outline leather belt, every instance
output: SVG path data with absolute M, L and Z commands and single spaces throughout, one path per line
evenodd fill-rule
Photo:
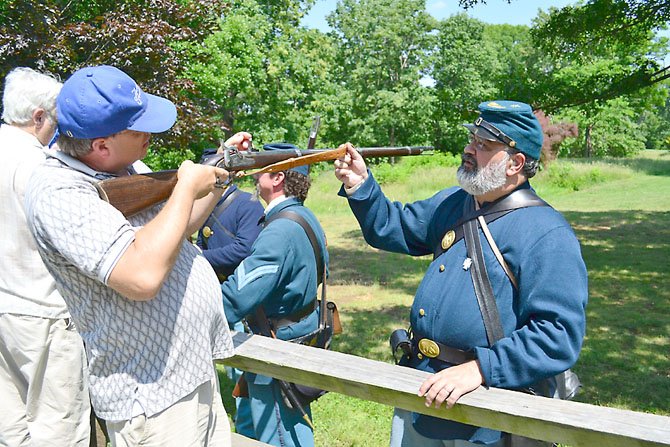
M 288 315 L 283 316 L 274 318 L 275 317 L 268 317 L 270 324 L 274 330 L 296 323 L 302 320 L 313 312 L 316 308 L 317 301 L 315 298 L 311 303 L 304 307 Z
M 476 355 L 474 351 L 465 351 L 455 348 L 447 346 L 443 344 L 427 338 L 423 338 L 419 339 L 413 339 L 412 342 L 413 350 L 418 358 L 426 357 L 439 360 L 445 362 L 455 365 L 464 363 L 476 359 Z

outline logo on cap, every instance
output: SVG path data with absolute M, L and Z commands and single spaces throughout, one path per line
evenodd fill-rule
M 134 95 L 134 99 L 137 104 L 141 106 L 142 104 L 141 93 L 141 89 L 138 87 L 140 86 L 135 85 L 135 86 L 132 90 L 132 91 Z

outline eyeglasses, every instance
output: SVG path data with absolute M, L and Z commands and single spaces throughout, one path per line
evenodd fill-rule
M 493 144 L 494 142 L 489 141 L 482 138 L 472 133 L 470 133 L 469 139 L 470 145 L 474 147 L 477 151 L 489 152 L 493 152 L 497 150 L 501 149 L 501 147 L 496 145 L 495 147 Z M 497 143 L 501 145 L 503 143 Z M 506 146 L 503 147 L 507 148 Z

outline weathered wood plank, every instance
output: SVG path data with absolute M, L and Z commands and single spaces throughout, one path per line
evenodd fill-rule
M 341 353 L 311 348 L 268 338 L 234 332 L 233 337 L 237 354 L 223 363 L 245 370 L 318 387 L 343 394 L 442 418 L 495 429 L 537 439 L 564 443 L 573 446 L 600 446 L 623 447 L 648 446 L 670 446 L 670 417 L 538 397 L 506 390 L 481 388 L 461 398 L 458 404 L 450 410 L 424 407 L 424 399 L 415 394 L 428 373 Z
M 235 433 L 231 433 L 231 447 L 271 447 L 270 445 L 256 440 L 251 439 L 242 435 Z

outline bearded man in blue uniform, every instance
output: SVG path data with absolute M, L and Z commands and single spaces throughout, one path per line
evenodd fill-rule
M 470 203 L 484 210 L 518 191 L 531 189 L 528 179 L 536 174 L 543 141 L 542 129 L 528 104 L 512 101 L 491 101 L 479 104 L 480 115 L 474 124 L 465 124 L 470 132 L 470 142 L 465 148 L 457 175 L 460 186 L 443 190 L 428 199 L 404 205 L 387 199 L 361 157 L 349 143 L 345 144 L 347 155 L 335 162 L 335 174 L 343 184 L 339 194 L 346 197 L 367 242 L 376 248 L 418 256 L 434 253 L 435 257 L 417 291 L 410 313 L 413 343 L 412 355 L 406 356 L 401 364 L 433 373 L 417 390 L 428 405 L 452 407 L 461 396 L 483 385 L 511 389 L 524 388 L 569 369 L 577 361 L 585 331 L 585 310 L 588 294 L 586 269 L 576 236 L 561 214 L 549 206 L 528 206 L 515 209 L 489 222 L 488 228 L 509 270 L 509 276 L 489 244 L 482 242 L 483 258 L 502 326 L 501 337 L 493 343 L 489 342 L 470 270 L 473 262 L 464 239 L 454 236 Z M 501 432 L 395 409 L 390 446 L 434 446 L 505 445 Z M 462 361 L 444 361 L 419 352 L 416 341 L 422 339 L 449 352 L 461 353 Z
M 305 220 L 314 233 L 324 257 L 323 264 L 327 272 L 328 264 L 325 235 L 316 217 L 304 204 L 310 185 L 307 165 L 283 171 L 255 175 L 257 192 L 267 204 L 265 211 L 265 225 L 252 247 L 251 253 L 222 285 L 224 309 L 228 322 L 237 322 L 248 316 L 257 316 L 256 309 L 261 306 L 277 338 L 284 340 L 295 340 L 313 333 L 319 328 L 319 312 L 316 300 L 318 283 L 317 264 L 314 251 L 306 232 L 299 223 L 288 218 L 273 218 L 279 213 L 289 211 L 297 214 Z M 314 443 L 312 428 L 299 411 L 286 406 L 279 383 L 271 377 L 245 372 L 256 439 L 275 446 L 292 446 L 313 447 Z M 263 333 L 262 329 L 252 322 L 256 318 L 248 318 L 253 333 Z M 311 417 L 309 405 L 304 405 L 303 409 Z M 275 150 L 275 146 L 265 145 L 265 150 Z M 286 148 L 282 143 L 278 148 Z

